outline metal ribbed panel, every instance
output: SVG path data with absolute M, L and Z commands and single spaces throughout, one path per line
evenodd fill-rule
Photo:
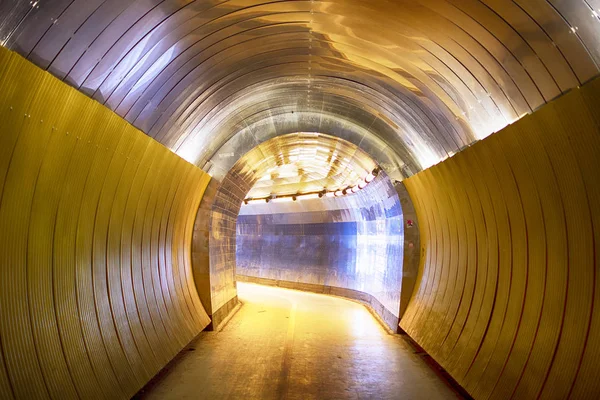
M 600 287 L 597 270 L 600 261 L 598 172 L 600 168 L 600 120 L 595 102 L 600 94 L 600 81 L 596 80 L 547 105 L 536 112 L 441 164 L 405 181 L 418 212 L 423 254 L 419 283 L 401 325 L 421 345 L 475 398 L 505 399 L 554 398 L 596 399 L 600 394 L 600 387 L 592 375 L 597 367 L 599 348 L 596 332 L 598 320 L 597 303 Z
M 100 104 L 91 100 L 12 52 L 0 49 L 0 117 L 3 122 L 0 150 L 0 244 L 1 285 L 0 300 L 0 398 L 130 398 L 209 322 L 196 292 L 190 270 L 190 245 L 194 217 L 209 177 L 130 125 Z
M 597 75 L 600 58 L 598 5 L 596 0 L 559 1 L 555 0 L 418 0 L 387 1 L 333 0 L 250 0 L 46 1 L 9 0 L 0 7 L 0 42 L 112 109 L 158 141 L 200 166 L 213 159 L 225 143 L 250 132 L 259 144 L 276 135 L 304 131 L 322 132 L 343 137 L 349 131 L 355 134 L 366 131 L 367 141 L 355 140 L 356 146 L 381 141 L 385 152 L 397 155 L 397 163 L 385 171 L 394 179 L 401 179 L 440 161 Z

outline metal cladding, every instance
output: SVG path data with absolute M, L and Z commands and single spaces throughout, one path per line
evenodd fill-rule
M 189 256 L 193 222 L 198 205 L 210 178 L 199 169 L 181 159 L 110 111 L 17 55 L 0 48 L 0 399 L 37 399 L 123 399 L 130 398 L 162 368 L 210 322 L 194 288 Z
M 444 162 L 405 181 L 419 215 L 422 251 L 421 278 L 400 325 L 476 399 L 600 399 L 600 382 L 597 378 L 600 355 L 600 273 L 600 107 L 600 80 L 594 80 Z
M 234 154 L 235 160 L 255 145 L 280 134 L 299 132 L 320 132 L 346 138 L 370 153 L 373 149 L 396 157 L 393 163 L 383 166 L 391 179 L 400 179 L 430 166 L 540 107 L 546 102 L 596 76 L 600 59 L 598 5 L 592 0 L 557 1 L 553 0 L 484 1 L 466 0 L 406 0 L 260 1 L 244 0 L 52 1 L 4 0 L 0 6 L 0 42 L 105 105 L 189 161 L 203 168 L 229 140 L 247 146 Z
M 246 194 L 246 198 L 257 198 L 273 195 L 285 195 L 318 192 L 323 190 L 334 191 L 355 185 L 375 169 L 377 165 L 370 156 L 356 146 L 338 138 L 317 133 L 302 133 L 298 133 L 279 136 L 259 145 L 244 155 L 244 164 L 254 183 L 251 190 Z
M 259 145 L 239 159 L 223 179 L 215 196 L 210 216 L 209 237 L 209 268 L 212 310 L 213 314 L 236 297 L 235 282 L 236 256 L 236 221 L 242 202 L 248 193 L 269 194 L 286 194 L 316 189 L 321 190 L 328 186 L 341 189 L 346 185 L 355 185 L 354 176 L 363 178 L 372 171 L 376 164 L 367 154 L 356 146 L 344 140 L 326 135 L 313 133 L 297 133 L 279 136 Z M 277 174 L 284 167 L 298 162 L 301 154 L 294 152 L 301 149 L 309 157 L 319 156 L 325 158 L 325 162 L 321 164 L 313 162 L 314 171 L 306 171 L 288 179 L 276 179 L 271 173 Z M 266 187 L 260 186 L 261 180 L 264 176 L 268 178 Z M 294 162 L 291 157 L 299 157 Z
M 403 276 L 403 224 L 402 211 L 397 193 L 388 177 L 381 173 L 371 184 L 357 193 L 337 198 L 299 200 L 289 203 L 267 203 L 242 206 L 237 222 L 236 253 L 236 274 L 271 280 L 313 285 L 323 290 L 333 288 L 365 293 L 374 298 L 373 307 L 394 331 L 399 323 L 400 301 Z
M 599 84 L 600 28 L 598 0 L 197 0 L 3 0 L 0 4 L 0 43 L 112 110 L 186 160 L 223 178 L 211 211 L 210 244 L 211 306 L 226 304 L 235 294 L 235 223 L 242 199 L 260 177 L 241 157 L 259 144 L 288 133 L 317 132 L 345 139 L 373 157 L 392 180 L 405 180 L 418 214 L 422 253 L 417 288 L 400 325 L 477 399 L 600 398 L 597 373 L 600 356 L 599 192 L 600 150 Z M 22 60 L 17 72 L 2 48 L 0 107 L 0 275 L 0 396 L 10 398 L 129 397 L 178 351 L 206 321 L 187 271 L 191 226 L 207 177 L 88 99 Z M 86 149 L 85 140 L 108 149 L 96 159 Z M 279 146 L 267 146 L 264 157 L 275 161 Z M 66 135 L 69 125 L 81 128 L 81 135 Z M 58 129 L 52 134 L 45 122 L 53 119 Z M 106 119 L 92 120 L 93 109 Z M 52 262 L 53 271 L 37 266 Z M 460 151 L 457 157 L 428 169 Z

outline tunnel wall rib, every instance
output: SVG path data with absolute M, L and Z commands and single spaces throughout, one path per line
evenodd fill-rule
M 36 399 L 41 398 L 130 398 L 207 325 L 209 321 L 196 292 L 190 268 L 190 243 L 196 210 L 210 178 L 198 168 L 186 162 L 103 106 L 56 79 L 19 56 L 0 47 L 0 306 L 0 398 Z
M 422 255 L 417 288 L 400 326 L 460 383 L 476 399 L 520 399 L 551 398 L 596 399 L 600 397 L 600 381 L 596 378 L 600 356 L 600 273 L 600 107 L 600 80 L 595 80 L 569 93 L 446 161 L 405 181 L 416 207 L 420 225 Z

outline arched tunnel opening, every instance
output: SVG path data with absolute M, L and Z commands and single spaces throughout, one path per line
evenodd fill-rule
M 351 143 L 335 137 L 314 133 L 299 133 L 280 136 L 269 140 L 244 155 L 228 173 L 245 178 L 251 188 L 245 195 L 236 221 L 235 242 L 236 250 L 234 264 L 236 281 L 249 281 L 340 295 L 366 301 L 373 307 L 392 329 L 396 330 L 400 316 L 400 299 L 403 280 L 404 234 L 404 222 L 400 200 L 392 182 L 369 155 Z M 232 230 L 222 222 L 219 214 L 213 214 L 212 237 L 218 240 Z M 417 264 L 406 277 L 414 282 Z M 410 297 L 412 290 L 407 287 L 405 297 Z M 224 184 L 220 190 L 229 190 Z
M 600 322 L 600 113 L 600 4 L 595 0 L 283 0 L 100 0 L 50 1 L 5 0 L 0 3 L 0 399 L 253 398 L 352 398 L 599 399 L 600 336 L 596 335 Z

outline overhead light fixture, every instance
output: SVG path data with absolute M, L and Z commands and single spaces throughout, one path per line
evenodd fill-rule
M 375 179 L 375 177 L 377 177 L 380 171 L 379 167 L 377 168 L 376 168 L 364 178 L 364 179 L 366 183 L 369 183 Z
M 278 203 L 291 202 L 293 201 L 292 197 L 278 197 L 272 200 L 274 203 Z
M 320 198 L 320 197 L 319 193 L 313 193 L 309 194 L 305 194 L 296 196 L 296 199 L 301 200 L 311 199 L 315 199 Z

